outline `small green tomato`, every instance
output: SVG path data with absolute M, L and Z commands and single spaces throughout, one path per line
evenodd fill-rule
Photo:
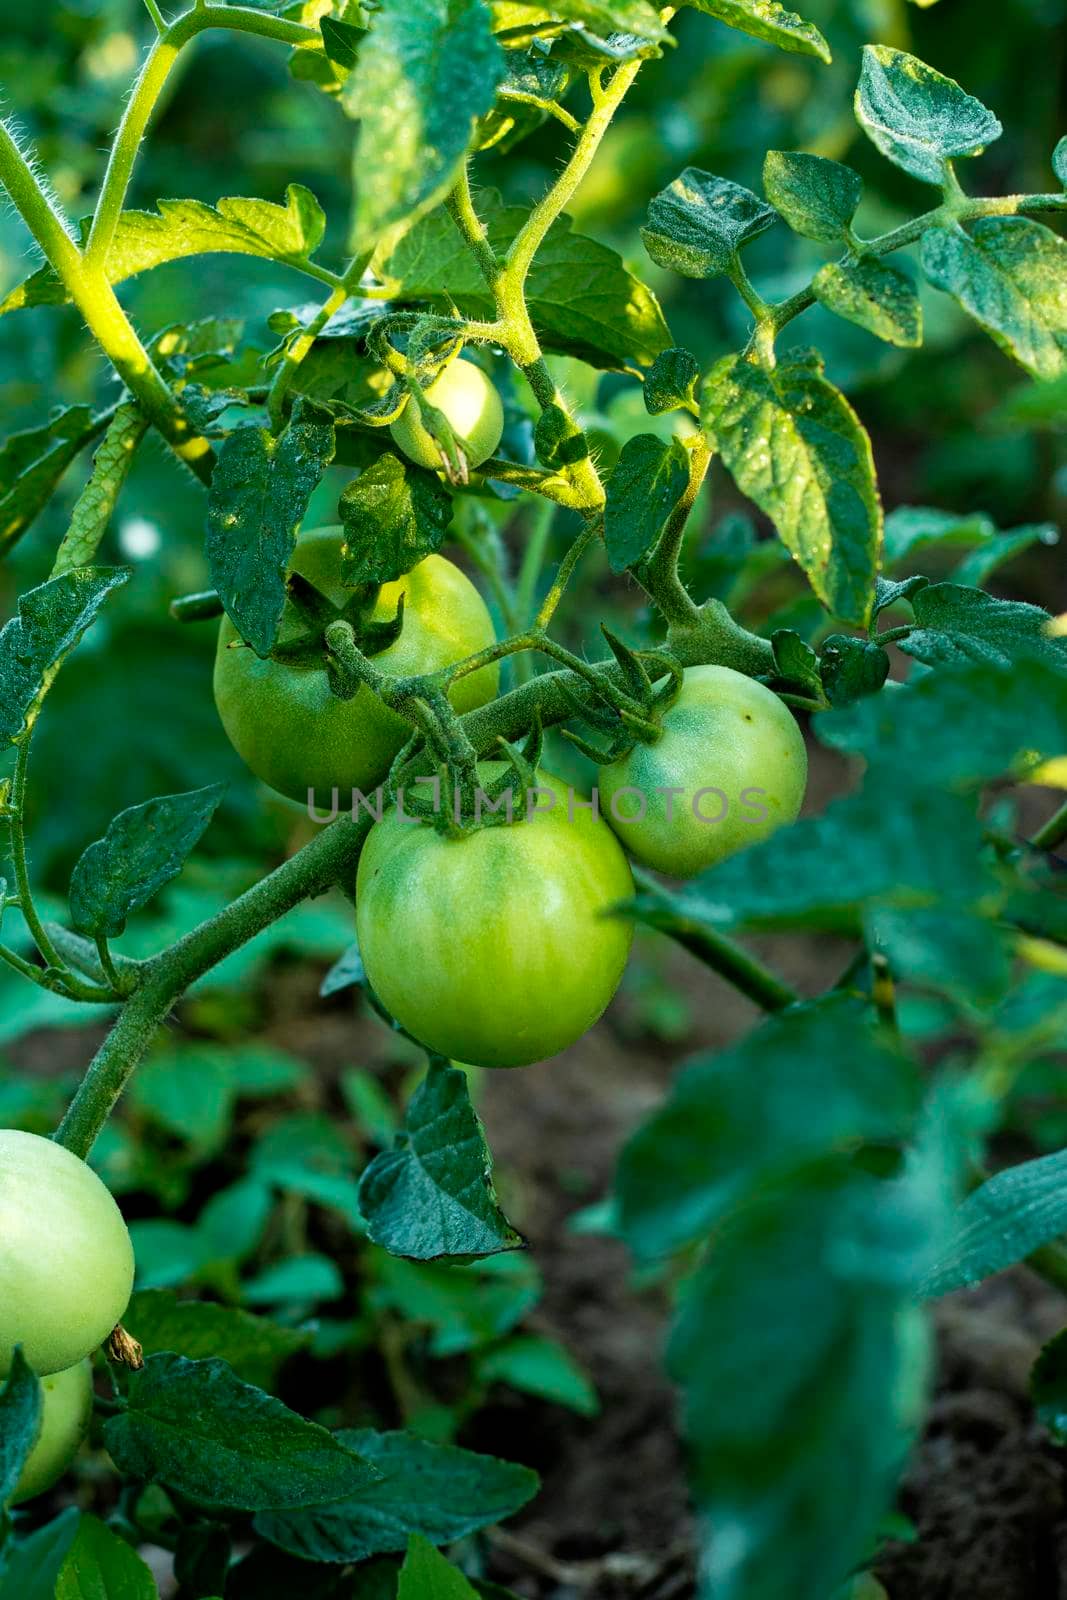
M 452 361 L 424 391 L 427 400 L 444 415 L 463 446 L 469 468 L 475 469 L 495 453 L 503 433 L 504 413 L 499 392 L 481 369 L 469 361 L 457 359 Z M 443 466 L 440 446 L 423 423 L 418 401 L 412 395 L 401 415 L 391 426 L 392 439 L 412 462 L 429 470 L 439 470 Z
M 320 810 L 328 812 L 334 790 L 342 808 L 351 803 L 351 790 L 372 791 L 386 778 L 391 762 L 411 734 L 410 726 L 363 685 L 349 701 L 333 695 L 323 664 L 260 659 L 251 648 L 240 648 L 239 634 L 227 616 L 220 623 L 214 675 L 215 699 L 222 723 L 234 748 L 257 777 L 283 795 L 306 804 L 310 789 Z M 405 603 L 401 633 L 395 641 L 373 656 L 374 666 L 395 676 L 429 673 L 494 643 L 492 618 L 478 591 L 461 570 L 443 556 L 429 555 L 400 579 L 381 585 L 372 615 L 375 621 L 392 620 L 401 597 Z M 338 606 L 351 595 L 339 583 L 343 534 L 338 526 L 301 532 L 289 565 Z M 500 673 L 497 663 L 455 680 L 450 701 L 460 714 L 494 698 Z M 293 605 L 286 601 L 278 641 L 286 643 L 304 631 Z
M 401 1025 L 432 1050 L 467 1064 L 509 1068 L 549 1058 L 576 1041 L 600 1017 L 619 985 L 632 943 L 632 923 L 609 914 L 611 906 L 632 896 L 634 883 L 624 854 L 610 829 L 555 777 L 539 771 L 536 790 L 527 792 L 527 820 L 482 828 L 459 837 L 443 837 L 428 824 L 402 820 L 394 809 L 372 827 L 359 862 L 356 899 L 358 941 L 367 976 L 376 994 Z M 486 763 L 478 769 L 484 785 L 502 771 L 501 763 Z
M 92 1363 L 87 1357 L 73 1367 L 42 1378 L 42 1409 L 41 1430 L 35 1445 L 24 1465 L 13 1498 L 14 1505 L 31 1499 L 49 1489 L 66 1472 L 88 1431 L 93 1406 Z
M 804 740 L 792 713 L 772 691 L 755 680 L 726 667 L 710 665 L 686 670 L 678 695 L 661 716 L 662 736 L 654 743 L 638 743 L 624 758 L 602 768 L 598 779 L 603 814 L 635 860 L 667 875 L 688 878 L 766 837 L 799 814 L 806 786 L 807 760 Z
M 7 1372 L 15 1346 L 21 1344 L 26 1361 L 41 1377 L 71 1368 L 103 1343 L 122 1316 L 128 1304 L 135 1272 L 131 1239 L 117 1205 L 103 1182 L 84 1162 L 51 1139 L 12 1129 L 0 1129 L 0 1373 Z

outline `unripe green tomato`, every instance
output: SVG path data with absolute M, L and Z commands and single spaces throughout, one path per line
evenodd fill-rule
M 102 1181 L 84 1162 L 49 1138 L 10 1129 L 0 1129 L 0 1374 L 8 1370 L 15 1345 L 21 1345 L 26 1361 L 42 1377 L 74 1366 L 105 1341 L 126 1310 L 133 1284 L 134 1258 L 130 1237 L 117 1205 Z
M 598 780 L 603 814 L 635 860 L 667 875 L 687 878 L 763 839 L 799 814 L 807 779 L 806 746 L 794 716 L 776 694 L 755 680 L 724 666 L 709 665 L 686 669 L 678 695 L 661 716 L 662 735 L 654 744 L 639 743 L 624 758 L 601 769 Z
M 632 877 L 623 852 L 609 828 L 586 809 L 568 813 L 568 787 L 555 777 L 539 772 L 540 793 L 527 796 L 539 808 L 530 820 L 485 827 L 457 838 L 444 837 L 426 823 L 404 822 L 392 808 L 372 827 L 359 862 L 356 905 L 359 948 L 371 987 L 399 1023 L 430 1049 L 461 1062 L 489 1067 L 515 1067 L 555 1055 L 578 1039 L 600 1017 L 619 985 L 633 938 L 629 920 L 603 914 L 633 893 Z M 486 763 L 478 770 L 483 786 L 502 770 L 501 763 Z
M 13 1498 L 14 1505 L 30 1499 L 49 1489 L 66 1471 L 88 1431 L 93 1406 L 92 1363 L 87 1357 L 74 1366 L 41 1379 L 42 1411 L 41 1430 L 36 1443 L 24 1465 Z
M 462 445 L 470 468 L 476 468 L 495 453 L 503 433 L 504 413 L 500 395 L 489 378 L 474 363 L 455 358 L 424 391 L 426 399 L 445 416 Z M 423 423 L 418 401 L 412 395 L 400 416 L 390 427 L 393 440 L 412 462 L 429 470 L 439 470 L 443 465 L 440 446 Z
M 393 760 L 413 729 L 364 685 L 349 701 L 332 694 L 324 667 L 261 659 L 250 648 L 233 645 L 240 637 L 228 616 L 220 624 L 214 675 L 215 699 L 227 736 L 250 769 L 270 787 L 304 804 L 312 787 L 317 806 L 328 811 L 335 787 L 341 809 L 349 807 L 353 788 L 369 793 L 385 780 Z M 370 659 L 379 670 L 398 676 L 432 672 L 494 643 L 491 615 L 477 590 L 459 568 L 443 557 L 431 554 L 400 579 L 382 585 L 373 612 L 374 621 L 392 620 L 402 595 L 405 603 L 401 635 Z M 343 605 L 352 592 L 340 587 L 341 528 L 328 527 L 300 534 L 290 566 L 336 604 Z M 455 681 L 450 702 L 461 713 L 485 703 L 496 695 L 500 668 L 494 663 Z M 279 634 L 281 644 L 299 636 L 305 627 L 287 601 Z

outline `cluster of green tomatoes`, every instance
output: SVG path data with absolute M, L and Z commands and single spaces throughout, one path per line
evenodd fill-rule
M 21 1473 L 13 1499 L 16 1505 L 50 1488 L 70 1464 L 88 1430 L 93 1404 L 92 1353 L 107 1339 L 126 1309 L 134 1282 L 134 1258 L 131 1239 L 117 1205 L 104 1184 L 82 1160 L 48 1138 L 11 1129 L 0 1129 L 0 1378 L 7 1374 L 17 1346 L 41 1380 L 42 1401 L 37 1439 Z
M 565 784 L 551 774 L 538 772 L 539 804 L 512 824 L 449 834 L 389 809 L 373 824 L 357 869 L 357 933 L 366 975 L 376 995 L 403 1028 L 435 1053 L 470 1064 L 508 1068 L 551 1057 L 581 1036 L 603 1012 L 620 983 L 633 937 L 630 921 L 610 912 L 634 893 L 628 856 L 671 877 L 689 877 L 795 819 L 803 799 L 807 768 L 804 741 L 789 708 L 765 685 L 723 666 L 687 669 L 673 700 L 658 717 L 655 736 L 599 770 L 601 813 L 574 804 Z M 256 775 L 284 796 L 329 805 L 332 792 L 371 794 L 382 785 L 412 729 L 365 684 L 348 700 L 332 693 L 324 660 L 259 658 L 241 643 L 232 622 L 222 619 L 214 678 L 217 707 L 233 746 Z M 431 674 L 494 643 L 491 615 L 474 586 L 452 562 L 431 554 L 398 581 L 381 585 L 372 615 L 384 623 L 404 600 L 402 631 L 373 658 L 378 670 L 397 676 Z M 462 442 L 469 466 L 477 467 L 497 449 L 504 420 L 499 394 L 477 366 L 457 359 L 424 392 Z M 327 527 L 300 535 L 290 568 L 339 607 L 347 596 L 340 583 L 341 530 Z M 393 427 L 394 442 L 417 464 L 440 468 L 441 454 L 413 398 Z M 486 703 L 497 694 L 498 666 L 494 662 L 454 681 L 449 699 L 459 714 Z M 288 603 L 279 635 L 283 644 L 303 626 Z M 503 769 L 486 762 L 478 774 L 488 785 Z

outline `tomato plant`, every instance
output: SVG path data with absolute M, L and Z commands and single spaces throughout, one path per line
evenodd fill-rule
M 833 1600 L 896 1591 L 892 1534 L 938 1468 L 895 1498 L 936 1384 L 930 1300 L 1022 1264 L 1067 1293 L 1067 1127 L 1057 1104 L 1066 1031 L 1067 621 L 1044 607 L 1065 477 L 1067 143 L 1053 126 L 1054 7 L 916 6 L 811 0 L 802 17 L 768 0 L 308 1 L 267 5 L 49 2 L 4 32 L 15 122 L 0 122 L 0 387 L 11 422 L 0 452 L 0 1122 L 0 1594 L 155 1593 L 187 1600 L 534 1595 L 570 1590 Z M 555 1475 L 554 1516 L 631 1475 L 646 1500 L 591 1509 L 578 1532 L 497 1531 L 538 1493 L 536 1465 Z M 1034 1363 L 1031 1405 L 1059 1450 L 1067 1395 L 1066 1331 Z M 663 1323 L 685 1448 L 657 1387 L 630 1417 L 612 1418 Z M 691 1500 L 672 1529 L 657 1512 L 665 1461 L 685 1458 Z M 88 1465 L 67 1511 L 58 1481 L 93 1408 Z M 600 1475 L 571 1463 L 594 1437 L 613 1459 Z M 606 1345 L 589 1336 L 597 1292 L 612 1311 Z M 626 1541 L 655 1526 L 655 1560 Z
M 409 733 L 408 725 L 365 687 L 346 700 L 333 694 L 325 664 L 327 653 L 319 637 L 300 660 L 285 659 L 284 646 L 315 635 L 289 601 L 279 629 L 279 659 L 262 659 L 245 647 L 228 616 L 220 624 L 214 678 L 215 699 L 228 737 L 254 773 L 280 793 L 303 803 L 311 788 L 322 805 L 328 807 L 332 791 L 372 790 L 382 782 Z M 431 554 L 398 580 L 378 586 L 369 622 L 384 628 L 400 613 L 401 630 L 372 657 L 377 668 L 394 676 L 432 672 L 493 643 L 493 625 L 484 601 L 464 574 L 445 558 Z M 347 599 L 340 580 L 342 533 L 338 527 L 303 532 L 295 547 L 289 569 L 338 607 Z M 456 682 L 451 701 L 460 713 L 484 703 L 495 695 L 499 668 L 495 662 Z
M 360 859 L 356 898 L 359 942 L 369 983 L 397 1021 L 436 1054 L 483 1066 L 519 1066 L 551 1057 L 578 1039 L 602 1014 L 620 983 L 632 940 L 632 924 L 609 915 L 612 907 L 632 895 L 632 879 L 622 852 L 610 832 L 560 780 L 540 770 L 529 793 L 530 821 L 481 828 L 459 838 L 443 837 L 428 826 L 412 826 L 393 814 L 373 826 Z M 490 762 L 479 771 L 486 784 L 503 773 Z

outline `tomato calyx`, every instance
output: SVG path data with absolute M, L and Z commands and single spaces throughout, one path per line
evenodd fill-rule
M 565 686 L 576 716 L 602 736 L 607 743 L 600 745 L 569 729 L 562 729 L 563 735 L 597 765 L 608 765 L 628 755 L 637 743 L 655 743 L 662 735 L 661 715 L 676 699 L 683 680 L 683 668 L 668 651 L 634 651 L 602 624 L 602 631 L 621 671 L 622 685 L 604 680 L 599 689 L 599 704 L 590 707 L 580 702 L 577 695 Z
M 402 632 L 404 613 L 404 595 L 399 597 L 393 618 L 376 619 L 373 614 L 380 588 L 377 583 L 358 584 L 343 605 L 338 606 L 299 573 L 290 573 L 286 580 L 288 600 L 303 627 L 295 636 L 275 644 L 270 653 L 271 660 L 293 666 L 310 667 L 320 666 L 326 671 L 332 693 L 340 699 L 352 699 L 358 691 L 360 679 L 345 666 L 331 649 L 327 631 L 338 622 L 345 624 L 353 641 L 363 656 L 372 658 L 396 642 Z

